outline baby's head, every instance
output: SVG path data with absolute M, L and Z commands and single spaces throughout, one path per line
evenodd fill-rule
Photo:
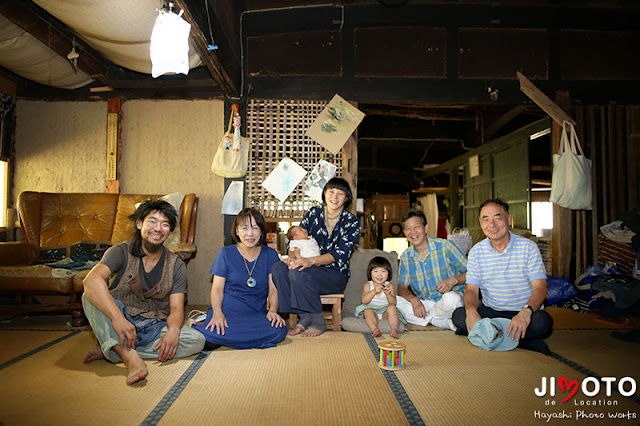
M 307 239 L 308 237 L 308 232 L 303 227 L 299 226 L 293 226 L 288 230 L 287 234 L 287 238 L 290 240 L 300 240 Z

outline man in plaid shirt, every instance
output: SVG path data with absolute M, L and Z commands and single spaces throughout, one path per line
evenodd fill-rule
M 456 330 L 451 319 L 453 311 L 457 308 L 463 306 L 463 297 L 465 289 L 466 270 L 467 260 L 461 250 L 454 244 L 447 240 L 436 238 L 428 238 L 427 233 L 429 228 L 424 213 L 419 210 L 410 210 L 403 217 L 404 233 L 411 245 L 400 257 L 397 306 L 405 315 L 407 322 L 424 326 L 430 323 L 438 327 Z

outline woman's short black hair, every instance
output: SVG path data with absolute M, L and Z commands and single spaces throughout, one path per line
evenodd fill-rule
M 236 243 L 240 242 L 240 239 L 237 233 L 237 228 L 242 225 L 248 219 L 250 223 L 253 222 L 260 228 L 261 232 L 260 239 L 258 245 L 265 245 L 266 241 L 267 227 L 266 222 L 262 214 L 256 209 L 252 207 L 247 207 L 242 210 L 236 217 L 232 229 L 232 240 Z
M 334 188 L 345 192 L 346 196 L 344 207 L 346 209 L 349 207 L 353 200 L 353 197 L 351 189 L 347 181 L 342 178 L 334 177 L 327 182 L 324 187 L 322 193 L 322 202 L 326 205 L 325 195 L 326 191 L 332 188 Z
M 385 268 L 388 273 L 387 281 L 392 281 L 392 268 L 390 262 L 385 257 L 379 256 L 375 256 L 377 257 L 372 258 L 368 265 L 367 270 L 367 278 L 370 282 L 372 279 L 371 274 L 373 269 L 378 268 Z

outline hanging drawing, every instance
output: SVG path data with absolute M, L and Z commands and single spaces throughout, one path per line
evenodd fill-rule
M 334 154 L 337 154 L 357 127 L 364 117 L 363 113 L 336 94 L 310 127 L 305 134 L 310 137 L 325 148 Z
M 303 187 L 303 193 L 315 200 L 322 201 L 322 191 L 327 181 L 334 177 L 337 167 L 330 163 L 324 160 L 319 160 L 312 171 L 309 175 Z
M 240 181 L 233 181 L 229 186 L 223 198 L 221 214 L 226 215 L 237 215 L 241 211 L 243 207 L 244 187 L 244 183 Z
M 262 186 L 277 198 L 280 202 L 284 202 L 289 195 L 297 186 L 307 173 L 305 169 L 303 168 L 290 158 L 284 157 L 278 164 L 265 180 L 263 181 Z

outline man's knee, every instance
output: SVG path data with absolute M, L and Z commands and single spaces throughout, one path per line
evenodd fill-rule
M 464 306 L 463 306 L 454 310 L 453 314 L 452 315 L 452 319 L 453 323 L 456 327 L 466 329 L 466 312 Z
M 534 313 L 531 320 L 530 329 L 539 338 L 544 338 L 548 337 L 551 333 L 553 328 L 553 319 L 549 313 L 543 310 L 539 310 Z
M 451 291 L 443 294 L 442 299 L 444 307 L 453 310 L 459 307 L 463 306 L 464 302 L 463 296 L 457 292 Z

